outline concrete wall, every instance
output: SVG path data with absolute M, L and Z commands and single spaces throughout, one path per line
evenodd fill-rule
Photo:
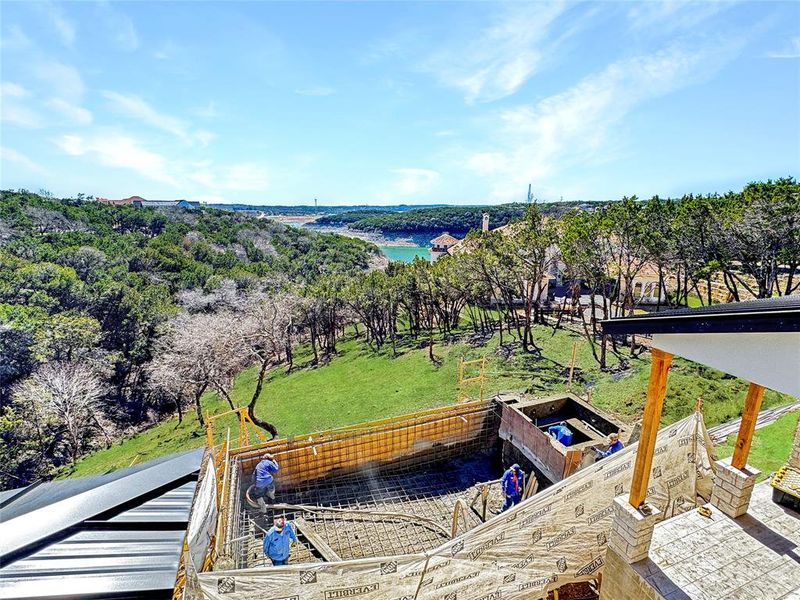
M 636 570 L 614 551 L 609 548 L 606 553 L 605 562 L 602 574 L 602 581 L 600 589 L 600 600 L 664 600 L 664 597 L 636 572 Z

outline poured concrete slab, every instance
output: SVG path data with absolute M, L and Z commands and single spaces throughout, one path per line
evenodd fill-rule
M 656 593 L 649 597 L 671 600 L 715 600 L 719 599 L 744 600 L 784 600 L 800 598 L 800 514 L 773 502 L 772 489 L 767 482 L 754 487 L 748 514 L 733 520 L 711 505 L 705 505 L 712 510 L 711 518 L 703 517 L 695 510 L 662 522 L 655 527 L 648 559 L 630 566 Z

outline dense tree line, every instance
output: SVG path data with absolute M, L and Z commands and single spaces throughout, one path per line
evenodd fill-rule
M 473 229 L 455 251 L 433 263 L 419 259 L 369 271 L 372 247 L 357 241 L 288 229 L 267 221 L 207 212 L 153 212 L 47 200 L 28 195 L 8 195 L 0 211 L 0 377 L 3 412 L 0 419 L 5 487 L 45 475 L 132 426 L 172 411 L 182 420 L 185 410 L 194 410 L 202 425 L 201 396 L 210 390 L 233 406 L 230 393 L 235 375 L 248 365 L 257 367 L 247 405 L 252 419 L 272 435 L 279 433 L 271 423 L 259 420 L 255 410 L 270 371 L 280 365 L 293 370 L 296 344 L 309 344 L 316 365 L 331 359 L 346 328 L 354 330 L 373 351 L 396 353 L 409 342 L 427 347 L 430 360 L 437 363 L 435 342 L 467 333 L 478 343 L 499 334 L 501 347 L 513 341 L 522 352 L 538 354 L 535 330 L 562 326 L 564 314 L 586 336 L 600 367 L 605 368 L 607 351 L 622 356 L 625 346 L 600 336 L 595 320 L 630 313 L 639 305 L 633 282 L 646 269 L 655 272 L 668 290 L 654 308 L 688 305 L 690 299 L 711 303 L 711 284 L 724 285 L 732 300 L 790 294 L 800 292 L 800 186 L 789 178 L 749 185 L 737 193 L 641 201 L 632 197 L 586 210 L 576 208 L 556 217 L 531 204 L 507 227 L 487 232 Z M 544 292 L 546 280 L 562 280 L 558 301 Z
M 174 389 L 167 385 L 155 390 L 153 357 L 165 343 L 171 322 L 197 301 L 224 303 L 226 296 L 265 290 L 265 282 L 280 287 L 291 281 L 297 286 L 310 285 L 322 277 L 349 276 L 381 262 L 377 248 L 361 241 L 284 226 L 268 220 L 218 210 L 159 210 L 107 205 L 83 200 L 57 200 L 26 192 L 3 191 L 0 200 L 0 460 L 0 485 L 11 488 L 48 474 L 52 468 L 72 461 L 96 444 L 105 443 L 122 432 L 151 422 L 169 407 Z M 206 386 L 221 393 L 233 373 L 215 373 Z M 198 392 L 205 383 L 183 380 L 175 383 Z
M 463 234 L 475 229 L 480 229 L 482 224 L 482 216 L 485 211 L 490 213 L 491 227 L 499 227 L 524 216 L 528 205 L 521 202 L 501 205 L 470 207 L 443 207 L 414 209 L 400 212 L 392 212 L 374 209 L 343 212 L 338 214 L 324 216 L 316 220 L 316 224 L 337 226 L 346 225 L 354 229 L 387 233 L 397 232 L 414 233 L 430 233 L 446 231 L 457 234 Z M 539 210 L 543 215 L 558 217 L 571 209 L 586 203 L 572 202 L 557 202 L 540 205 Z

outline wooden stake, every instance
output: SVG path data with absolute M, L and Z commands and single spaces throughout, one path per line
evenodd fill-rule
M 571 361 L 570 368 L 568 386 L 570 389 L 573 381 L 573 377 L 576 360 L 577 342 L 574 342 L 573 344 Z
M 736 443 L 731 463 L 734 468 L 741 469 L 746 465 L 758 416 L 766 388 L 754 383 L 750 383 L 746 398 Z
M 629 499 L 629 503 L 638 509 L 646 498 L 655 444 L 665 395 L 668 371 L 672 360 L 672 355 L 656 348 L 651 348 L 652 361 L 645 408 L 642 425 L 641 435 L 637 452 Z

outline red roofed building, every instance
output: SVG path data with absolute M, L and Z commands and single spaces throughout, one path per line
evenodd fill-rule
M 440 257 L 448 253 L 449 249 L 460 241 L 460 240 L 446 232 L 430 241 L 431 246 L 430 248 L 431 260 L 434 261 Z

